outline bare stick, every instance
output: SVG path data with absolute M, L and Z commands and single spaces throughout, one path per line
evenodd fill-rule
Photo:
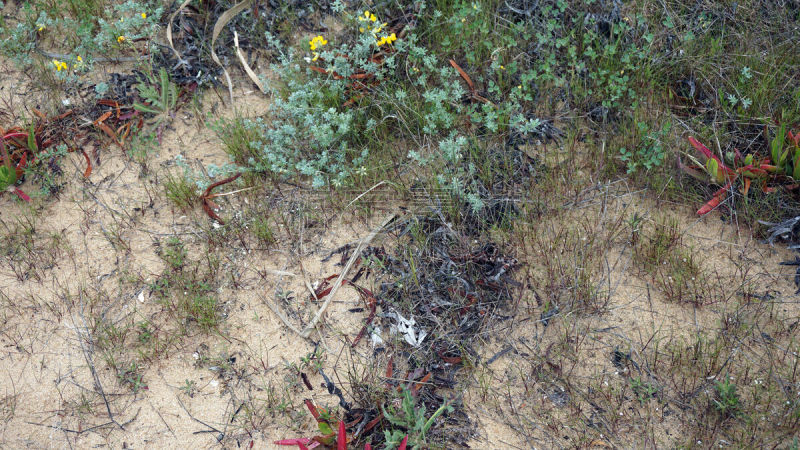
M 83 311 L 84 307 L 83 298 L 83 292 L 79 296 L 81 305 L 80 316 L 83 322 L 83 327 L 86 332 L 86 343 L 84 343 L 84 337 L 75 323 L 73 317 L 73 325 L 75 325 L 76 334 L 78 335 L 78 340 L 94 381 L 95 388 L 101 396 L 105 404 L 110 421 L 119 427 L 119 428 L 124 430 L 124 426 L 116 421 L 110 408 L 110 404 L 109 403 L 94 365 L 92 357 L 93 347 L 92 337 L 89 333 L 89 329 Z
M 307 339 L 325 312 L 335 295 L 346 275 L 363 250 L 382 229 L 387 225 L 396 217 L 397 213 L 393 212 L 387 216 L 379 226 L 371 231 L 371 233 L 359 242 L 359 244 L 333 285 L 331 290 L 326 300 L 313 319 L 299 335 Z
M 194 417 L 188 410 L 178 396 L 176 395 L 176 399 L 185 412 L 188 414 L 191 419 L 200 424 L 206 426 L 210 430 L 203 430 L 192 433 L 197 434 L 207 432 L 216 432 L 224 435 L 224 433 L 218 429 L 207 423 Z

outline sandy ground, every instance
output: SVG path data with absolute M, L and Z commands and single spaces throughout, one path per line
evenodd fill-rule
M 344 213 L 327 225 L 306 228 L 300 242 L 288 242 L 287 230 L 279 230 L 279 243 L 273 249 L 248 249 L 231 244 L 222 254 L 223 273 L 234 274 L 218 290 L 226 316 L 219 335 L 194 332 L 169 346 L 142 369 L 147 389 L 135 393 L 120 384 L 96 350 L 92 331 L 98 317 L 115 324 L 133 317 L 151 319 L 161 311 L 146 286 L 165 269 L 156 242 L 178 235 L 188 243 L 191 258 L 201 258 L 210 233 L 215 230 L 199 208 L 187 213 L 174 209 L 165 198 L 159 181 L 181 153 L 193 166 L 227 162 L 220 140 L 190 108 L 184 108 L 166 132 L 159 153 L 152 158 L 148 173 L 114 146 L 105 148 L 89 180 L 82 180 L 83 160 L 73 153 L 65 167 L 75 175 L 56 200 L 35 201 L 31 207 L 15 202 L 10 195 L 0 196 L 4 235 L 20 232 L 19 223 L 35 223 L 27 264 L 0 260 L 0 350 L 0 446 L 8 448 L 177 448 L 235 447 L 271 448 L 273 439 L 313 435 L 313 423 L 303 409 L 302 398 L 312 398 L 320 404 L 335 404 L 336 400 L 320 387 L 321 377 L 312 377 L 313 392 L 300 387 L 285 391 L 288 380 L 299 383 L 289 365 L 315 350 L 313 345 L 289 330 L 268 306 L 278 289 L 293 292 L 299 304 L 314 308 L 306 285 L 338 272 L 337 259 L 321 262 L 331 251 L 365 236 L 383 217 L 379 214 L 366 221 Z M 677 217 L 686 244 L 702 257 L 703 267 L 734 278 L 738 261 L 747 264 L 751 281 L 794 301 L 791 269 L 776 265 L 791 253 L 753 240 L 749 234 L 712 216 L 698 220 L 688 208 L 654 202 L 613 183 L 585 195 L 570 217 L 589 238 L 600 236 L 614 241 L 599 273 L 610 290 L 604 314 L 575 318 L 571 329 L 563 325 L 543 326 L 530 289 L 521 293 L 526 314 L 498 326 L 482 337 L 484 362 L 508 346 L 513 349 L 480 366 L 467 382 L 464 400 L 476 422 L 477 436 L 470 442 L 472 448 L 544 448 L 570 445 L 556 430 L 542 426 L 534 436 L 521 436 L 518 430 L 532 427 L 517 421 L 535 417 L 538 424 L 557 423 L 575 414 L 558 402 L 557 385 L 541 384 L 533 390 L 540 403 L 519 401 L 532 395 L 521 380 L 529 369 L 525 354 L 548 351 L 548 344 L 565 331 L 586 340 L 570 375 L 602 382 L 621 377 L 608 356 L 614 348 L 653 335 L 679 337 L 716 324 L 721 306 L 693 307 L 666 302 L 633 267 L 626 236 L 605 236 L 616 221 L 636 210 L 651 218 L 664 213 Z M 369 361 L 372 351 L 366 343 L 350 353 L 345 337 L 357 334 L 366 313 L 350 314 L 347 309 L 363 306 L 355 293 L 343 288 L 329 311 L 327 322 L 312 338 L 325 348 L 327 374 L 346 374 L 349 364 Z M 247 117 L 261 114 L 269 104 L 259 92 L 236 88 L 237 112 Z M 233 114 L 214 92 L 205 94 L 201 108 L 226 118 Z M 680 431 L 678 423 L 667 417 L 659 427 L 658 442 L 670 443 Z M 516 254 L 524 266 L 536 266 L 537 249 L 520 246 Z M 278 414 L 276 396 L 283 396 L 300 415 Z M 14 98 L 7 76 L 0 91 L 6 101 L 24 105 L 25 98 Z M 588 447 L 610 447 L 602 437 L 587 440 Z M 638 422 L 632 416 L 623 430 L 635 431 Z M 189 379 L 195 383 L 192 395 L 181 389 Z M 224 370 L 218 363 L 200 364 L 205 359 L 230 362 Z M 223 202 L 222 216 L 233 213 L 231 203 Z M 243 411 L 243 405 L 260 405 L 262 411 Z M 343 377 L 338 379 L 345 392 L 348 387 Z M 524 284 L 525 272 L 517 274 Z

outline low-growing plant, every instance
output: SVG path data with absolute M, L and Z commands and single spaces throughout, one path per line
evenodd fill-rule
M 436 419 L 446 412 L 452 412 L 453 408 L 445 401 L 429 418 L 426 418 L 426 411 L 424 406 L 416 407 L 416 402 L 409 389 L 404 389 L 400 399 L 400 407 L 396 408 L 390 405 L 382 408 L 383 415 L 390 423 L 401 429 L 384 430 L 385 443 L 391 448 L 398 446 L 408 435 L 408 442 L 412 449 L 426 448 L 425 436 L 434 423 Z
M 631 378 L 630 381 L 631 388 L 636 395 L 639 402 L 644 403 L 648 400 L 654 397 L 657 392 L 658 392 L 658 388 L 651 383 L 650 382 L 642 381 L 641 377 L 637 377 L 635 378 Z
M 186 177 L 180 174 L 174 174 L 168 172 L 165 176 L 164 185 L 164 189 L 167 199 L 177 207 L 184 210 L 191 209 L 196 203 L 199 197 L 195 185 L 190 182 Z
M 9 23 L 0 23 L 0 52 L 13 59 L 24 68 L 34 64 L 37 44 L 52 37 L 63 45 L 62 53 L 40 50 L 50 61 L 48 65 L 59 80 L 77 82 L 80 75 L 91 70 L 96 60 L 118 56 L 133 50 L 143 42 L 147 50 L 154 50 L 155 46 L 149 38 L 156 35 L 164 8 L 148 1 L 140 2 L 131 0 L 106 6 L 99 0 L 66 2 L 54 1 L 35 1 L 23 3 L 15 26 Z
M 643 136 L 639 146 L 631 150 L 624 148 L 620 149 L 621 159 L 626 165 L 628 174 L 632 173 L 639 169 L 647 171 L 662 165 L 666 156 L 666 150 L 663 145 L 663 143 L 671 128 L 671 122 L 665 122 L 662 126 L 660 130 L 652 131 L 646 122 L 641 121 L 636 123 L 639 134 Z
M 0 192 L 9 190 L 18 196 L 22 200 L 30 202 L 32 200 L 24 192 L 14 186 L 17 181 L 21 178 L 29 162 L 34 162 L 41 143 L 39 137 L 33 128 L 32 122 L 29 131 L 23 131 L 17 127 L 6 131 L 0 130 L 0 164 Z
M 713 401 L 714 406 L 719 413 L 726 417 L 735 416 L 739 411 L 741 406 L 739 394 L 737 392 L 737 387 L 732 381 L 729 374 L 726 375 L 724 380 L 718 381 L 715 384 L 715 391 L 716 397 Z
M 142 369 L 136 362 L 131 362 L 130 364 L 120 369 L 117 374 L 117 378 L 120 384 L 127 387 L 133 391 L 133 393 L 137 393 L 142 390 L 147 390 L 148 387 L 143 378 Z
M 714 193 L 711 199 L 696 212 L 701 216 L 713 210 L 727 197 L 728 190 L 732 188 L 734 183 L 741 182 L 740 192 L 746 197 L 753 182 L 758 183 L 763 191 L 768 193 L 776 189 L 769 184 L 791 185 L 800 178 L 800 131 L 796 135 L 786 129 L 786 125 L 782 124 L 776 134 L 770 142 L 771 158 L 767 157 L 757 160 L 753 154 L 743 156 L 737 149 L 724 155 L 725 162 L 692 136 L 688 138 L 693 147 L 698 151 L 706 161 L 702 162 L 690 155 L 688 156 L 695 164 L 691 166 L 683 165 L 679 158 L 679 166 L 687 173 L 701 180 L 708 180 L 698 169 L 702 169 L 709 175 L 712 182 L 724 186 Z
M 170 80 L 168 72 L 162 67 L 159 72 L 158 77 L 150 76 L 147 80 L 142 82 L 136 86 L 140 97 L 144 103 L 134 103 L 134 108 L 138 111 L 154 115 L 151 125 L 155 130 L 159 141 L 164 128 L 167 124 L 178 102 L 179 92 L 177 85 Z

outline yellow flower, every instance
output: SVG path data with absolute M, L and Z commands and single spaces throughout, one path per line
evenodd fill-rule
M 381 46 L 385 44 L 393 44 L 391 43 L 397 40 L 395 33 L 390 34 L 392 35 L 382 37 L 376 44 L 378 45 L 376 46 Z
M 312 61 L 317 61 L 319 58 L 319 53 L 317 52 L 313 52 L 314 58 L 313 56 Z
M 363 27 L 359 27 L 359 31 L 362 33 L 366 32 L 365 31 L 365 28 Z
M 362 16 L 358 16 L 358 20 L 364 22 L 362 21 L 367 21 L 376 22 L 377 18 L 376 16 L 368 11 L 365 11 L 362 18 Z
M 121 36 L 123 35 L 117 37 L 117 42 L 120 43 L 121 43 L 126 40 L 125 36 Z
M 68 65 L 64 62 L 53 59 L 52 61 L 57 71 L 66 70 L 68 69 Z
M 319 47 L 326 45 L 329 42 L 326 40 L 320 35 L 315 37 L 311 40 L 309 41 L 310 49 L 311 51 L 315 50 Z
M 505 67 L 502 65 L 499 66 L 500 70 L 505 70 Z
M 77 58 L 76 58 L 78 62 L 82 62 L 83 61 L 81 56 L 77 56 Z
M 147 14 L 145 13 L 141 13 L 141 15 L 142 19 L 146 19 L 147 18 Z
M 39 25 L 38 27 L 38 31 L 42 31 L 46 28 L 45 25 Z

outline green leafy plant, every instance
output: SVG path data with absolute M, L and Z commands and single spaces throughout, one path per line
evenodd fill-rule
M 425 417 L 425 406 L 415 407 L 416 402 L 409 389 L 404 389 L 402 395 L 400 408 L 396 409 L 392 406 L 382 407 L 382 411 L 385 418 L 392 424 L 401 429 L 387 430 L 384 431 L 386 443 L 389 447 L 399 446 L 404 437 L 408 434 L 408 441 L 412 449 L 425 448 L 425 436 L 434 423 L 437 418 L 442 415 L 445 411 L 450 412 L 454 409 L 446 401 L 428 418 Z
M 713 399 L 713 403 L 718 412 L 726 416 L 734 416 L 740 411 L 740 398 L 737 392 L 737 387 L 731 380 L 730 376 L 726 375 L 725 379 L 715 383 L 715 391 L 717 398 Z
M 172 117 L 172 112 L 178 103 L 179 93 L 177 85 L 170 80 L 168 72 L 162 67 L 159 72 L 158 78 L 152 77 L 148 77 L 147 82 L 143 82 L 137 85 L 137 90 L 144 103 L 136 102 L 133 107 L 138 111 L 155 115 L 153 125 L 159 138 L 168 119 Z
M 658 388 L 652 384 L 646 381 L 642 381 L 641 377 L 639 377 L 630 379 L 631 388 L 636 395 L 639 402 L 643 403 L 652 398 L 658 392 Z
M 640 169 L 647 171 L 662 165 L 666 155 L 666 151 L 661 143 L 668 134 L 671 129 L 671 122 L 665 122 L 662 126 L 660 130 L 652 131 L 646 122 L 637 122 L 637 128 L 639 132 L 643 137 L 639 146 L 632 150 L 628 150 L 625 148 L 620 149 L 621 159 L 626 163 L 627 169 L 627 173 L 632 173 Z
M 149 388 L 144 381 L 141 368 L 136 362 L 132 362 L 126 367 L 120 369 L 117 375 L 118 380 L 121 384 L 130 388 L 135 394 L 142 390 L 146 390 Z
M 772 164 L 776 167 L 772 170 L 776 173 L 790 177 L 796 181 L 800 181 L 800 130 L 796 135 L 787 129 L 786 123 L 781 123 L 775 135 L 770 142 L 770 152 Z M 765 136 L 767 131 L 765 126 Z
M 183 386 L 180 387 L 180 390 L 185 393 L 185 394 L 191 398 L 193 398 L 197 390 L 196 382 L 193 380 L 186 379 Z

